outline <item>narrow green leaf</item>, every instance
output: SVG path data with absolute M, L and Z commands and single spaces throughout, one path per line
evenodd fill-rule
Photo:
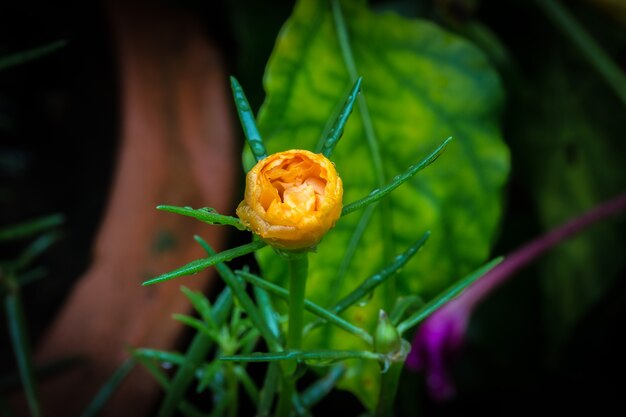
M 241 306 L 246 312 L 251 320 L 259 331 L 271 350 L 275 352 L 282 351 L 282 347 L 278 338 L 272 332 L 259 310 L 245 290 L 245 288 L 231 269 L 223 263 L 216 264 L 216 269 L 228 287 L 230 287 L 235 297 Z M 216 252 L 204 241 L 200 238 L 196 237 L 197 241 L 202 242 L 204 248 L 210 255 Z M 244 246 L 258 245 L 260 241 L 256 241 Z M 266 246 L 264 242 L 260 247 Z
M 313 417 L 302 401 L 299 394 L 300 393 L 294 392 L 292 396 L 292 403 L 293 411 L 297 417 Z
M 6 228 L 0 230 L 0 241 L 19 239 L 35 235 L 60 225 L 64 222 L 64 217 L 59 214 L 54 214 Z
M 242 320 L 242 315 L 243 311 L 239 303 L 235 303 L 230 318 L 230 322 L 227 326 L 231 337 L 236 337 L 246 330 L 250 327 L 249 320 Z
M 262 389 L 261 388 L 259 399 L 259 404 L 257 408 L 257 417 L 267 417 L 271 414 L 271 409 L 278 387 L 280 372 L 280 364 L 276 362 L 271 362 L 268 366 Z
M 147 348 L 138 348 L 133 350 L 133 356 L 155 361 L 160 363 L 162 367 L 174 365 L 180 367 L 186 366 L 187 357 L 180 353 Z M 196 366 L 193 371 L 193 376 L 199 380 L 198 392 L 202 391 L 201 386 L 204 381 L 213 377 L 216 371 L 214 368 L 219 362 L 212 362 L 210 363 L 201 363 Z
M 19 257 L 14 265 L 15 270 L 21 270 L 29 265 L 39 256 L 59 240 L 61 234 L 54 232 L 49 232 L 39 237 L 26 248 Z
M 139 357 L 154 360 L 162 363 L 166 363 L 178 365 L 183 365 L 186 360 L 185 356 L 179 353 L 175 352 L 163 351 L 163 350 L 147 348 L 138 348 L 132 350 L 134 357 Z
M 122 364 L 113 374 L 102 387 L 81 415 L 81 417 L 95 417 L 100 413 L 110 398 L 129 373 L 131 372 L 135 365 L 135 361 L 133 359 L 129 359 Z
M 200 367 L 203 360 L 205 359 L 213 345 L 212 339 L 204 333 L 198 332 L 194 337 L 185 355 L 185 360 L 175 374 L 172 381 L 170 388 L 167 392 L 158 414 L 159 417 L 169 417 L 173 415 L 189 386 L 194 378 L 196 370 Z M 232 292 L 230 288 L 226 287 L 220 294 L 214 304 L 212 311 L 214 321 L 219 325 L 223 324 L 226 320 L 233 304 Z M 197 240 L 206 244 L 201 238 L 196 237 Z
M 194 338 L 178 370 L 174 376 L 170 387 L 167 391 L 166 396 L 160 408 L 158 416 L 160 417 L 173 415 L 183 397 L 184 394 L 196 375 L 198 369 L 213 345 L 213 340 L 203 332 L 198 332 Z M 203 381 L 211 376 L 205 372 L 198 386 L 198 390 L 203 389 Z M 172 356 L 168 359 L 174 359 Z
M 253 290 L 255 296 L 256 302 L 262 315 L 263 315 L 264 319 L 272 333 L 279 339 L 280 337 L 280 329 L 279 324 L 277 318 L 277 314 L 273 307 L 272 301 L 265 289 L 259 286 L 254 285 Z
M 413 311 L 417 309 L 422 307 L 425 303 L 422 298 L 416 295 L 410 295 L 412 296 L 401 297 L 397 300 L 393 310 L 389 315 L 390 321 L 395 325 L 397 325 L 407 313 L 407 311 Z
M 244 92 L 240 84 L 235 78 L 231 76 L 230 79 L 236 106 L 238 113 L 244 132 L 248 144 L 257 161 L 267 157 L 267 152 L 264 144 L 256 124 L 255 118 Z
M 220 344 L 221 341 L 220 334 L 207 326 L 207 324 L 203 321 L 187 315 L 181 314 L 173 314 L 173 319 L 178 321 L 200 332 L 203 332 L 213 340 L 213 342 Z
M 240 366 L 234 366 L 234 372 L 236 376 L 241 383 L 244 389 L 254 405 L 257 406 L 259 401 L 259 390 L 254 382 L 244 367 Z
M 337 283 L 341 283 L 348 273 L 353 260 L 363 236 L 378 204 L 374 202 L 374 204 L 367 206 L 363 211 L 359 220 L 351 234 L 349 241 L 336 273 L 333 278 L 332 282 Z
M 212 308 L 208 299 L 202 292 L 198 291 L 194 291 L 182 285 L 181 290 L 190 301 L 195 310 L 199 313 L 206 325 L 213 331 L 217 332 L 219 331 L 219 327 L 213 318 Z
M 381 199 L 401 185 L 412 177 L 418 172 L 425 168 L 437 159 L 441 153 L 452 139 L 452 137 L 449 137 L 430 154 L 419 163 L 414 165 L 411 165 L 405 172 L 394 177 L 392 181 L 379 189 L 375 189 L 367 196 L 343 207 L 342 216 L 346 215 L 369 205 Z
M 221 403 L 216 403 L 212 414 L 216 417 L 221 417 L 225 416 L 232 417 L 237 417 L 239 402 L 239 381 L 234 371 L 235 364 L 229 363 L 225 365 L 225 394 Z
M 366 343 L 371 346 L 373 342 L 372 337 L 365 330 L 353 325 L 340 317 L 312 302 L 305 299 L 304 304 L 305 309 L 326 321 L 344 330 L 361 338 Z M 289 291 L 281 287 L 271 283 L 253 274 L 242 271 L 237 271 L 236 274 L 242 277 L 252 284 L 267 291 L 280 298 L 285 300 L 289 300 Z
M 233 272 L 223 263 L 216 263 L 216 269 L 229 288 L 226 296 L 219 297 L 224 301 L 217 300 L 212 311 L 217 315 L 221 313 L 223 316 L 215 317 L 215 322 L 219 324 L 225 322 L 227 311 L 223 309 L 222 305 L 232 306 L 232 293 L 239 302 L 262 335 L 271 349 L 278 351 L 282 349 L 278 340 L 267 326 L 258 310 Z M 168 392 L 159 412 L 159 417 L 167 417 L 172 416 L 179 402 L 192 380 L 194 370 L 206 355 L 212 344 L 209 337 L 199 333 L 194 339 L 187 355 L 187 360 L 184 366 L 180 368 L 174 379 L 172 387 Z M 217 256 L 215 252 L 206 241 L 199 236 L 195 236 L 195 238 L 207 252 L 209 258 Z M 248 245 L 259 244 L 258 241 Z
M 346 370 L 345 366 L 342 363 L 337 365 L 331 366 L 326 374 L 308 387 L 301 395 L 301 400 L 306 407 L 311 407 L 328 395 L 335 387 L 340 378 L 342 377 Z
M 252 321 L 245 317 L 243 317 L 236 322 L 236 327 L 230 327 L 231 338 L 240 339 L 243 337 L 247 337 L 250 333 L 257 329 L 255 329 Z M 243 314 L 243 310 L 242 311 Z
M 17 289 L 8 293 L 5 297 L 4 301 L 9 332 L 10 337 L 18 367 L 20 376 L 30 412 L 33 417 L 39 417 L 41 414 L 41 410 L 38 397 L 38 390 L 36 381 L 34 376 L 30 346 L 28 340 L 27 330 L 21 300 Z
M 237 355 L 221 356 L 217 359 L 222 361 L 243 362 L 270 362 L 290 360 L 305 361 L 309 361 L 313 365 L 322 365 L 331 363 L 335 361 L 350 359 L 365 359 L 383 362 L 386 361 L 384 355 L 378 353 L 367 351 L 351 351 L 329 350 L 309 350 L 305 351 L 295 350 L 286 350 L 281 352 L 258 353 L 254 353 L 247 355 Z
M 207 365 L 202 373 L 201 377 L 196 389 L 196 393 L 200 393 L 204 391 L 212 385 L 215 385 L 216 378 L 223 379 L 221 374 L 218 378 L 218 373 L 223 374 L 222 364 L 217 361 L 214 361 Z
M 208 224 L 215 225 L 228 225 L 243 231 L 247 229 L 246 228 L 237 217 L 224 215 L 217 213 L 214 209 L 208 208 L 194 209 L 190 207 L 182 207 L 166 205 L 160 205 L 156 207 L 159 210 L 169 212 L 194 218 Z
M 239 347 L 242 351 L 247 352 L 251 352 L 257 344 L 260 337 L 260 333 L 256 328 L 251 328 L 246 334 L 239 339 Z
M 498 257 L 479 268 L 464 278 L 458 281 L 452 285 L 446 290 L 436 297 L 431 300 L 423 307 L 418 311 L 402 322 L 397 326 L 397 330 L 401 334 L 418 324 L 446 303 L 460 294 L 463 290 L 485 274 L 503 260 L 503 257 Z
M 159 384 L 169 393 L 172 389 L 172 385 L 163 372 L 149 360 L 138 355 L 137 356 L 133 355 L 139 363 L 146 368 Z M 207 417 L 181 397 L 175 405 L 175 409 L 178 409 L 185 417 Z
M 2 57 L 0 57 L 0 71 L 41 57 L 51 53 L 66 45 L 66 41 L 62 40 L 54 42 L 38 47 L 25 51 Z
M 362 77 L 359 77 L 355 83 L 334 123 L 329 132 L 322 146 L 318 151 L 328 158 L 331 156 L 333 150 L 343 134 L 344 128 L 351 113 L 361 87 Z
M 401 254 L 396 257 L 393 262 L 384 268 L 379 272 L 369 277 L 359 286 L 344 297 L 333 306 L 331 311 L 338 314 L 362 300 L 368 298 L 374 289 L 399 270 L 421 249 L 431 235 L 430 231 L 427 231 L 421 238 Z
M 183 276 L 191 275 L 199 272 L 209 267 L 220 263 L 229 261 L 237 257 L 245 255 L 266 246 L 266 242 L 259 240 L 247 244 L 224 251 L 202 259 L 197 259 L 173 271 L 168 272 L 157 277 L 149 280 L 142 283 L 143 286 L 151 285 L 169 280 Z

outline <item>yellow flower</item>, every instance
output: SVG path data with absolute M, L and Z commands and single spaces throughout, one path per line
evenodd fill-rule
M 237 209 L 237 214 L 241 220 L 249 229 L 276 248 L 288 250 L 299 250 L 313 248 L 333 226 L 341 214 L 342 204 L 343 186 L 332 162 L 322 155 L 303 150 L 289 150 L 273 154 L 259 161 L 247 175 L 245 197 Z

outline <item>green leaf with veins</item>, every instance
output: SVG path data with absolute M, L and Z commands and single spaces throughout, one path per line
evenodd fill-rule
M 363 126 L 362 111 L 356 106 L 332 157 L 344 182 L 344 205 L 357 200 L 426 156 L 451 135 L 455 138 L 436 162 L 386 197 L 389 201 L 376 207 L 348 269 L 340 268 L 348 246 L 360 220 L 361 212 L 342 217 L 310 258 L 307 298 L 327 308 L 392 260 L 384 258 L 384 253 L 399 254 L 428 229 L 433 234 L 424 250 L 405 266 L 397 278 L 397 295 L 418 294 L 427 300 L 485 260 L 489 254 L 501 213 L 501 194 L 509 169 L 509 155 L 501 136 L 499 119 L 503 96 L 499 79 L 483 54 L 471 44 L 427 21 L 409 20 L 392 13 L 374 14 L 363 1 L 351 0 L 340 3 L 358 76 L 363 76 L 362 93 L 365 97 L 384 167 L 384 180 L 376 177 Z M 259 128 L 270 153 L 288 149 L 315 149 L 324 138 L 354 81 L 348 73 L 339 43 L 330 3 L 322 0 L 303 0 L 298 2 L 292 15 L 283 28 L 267 67 L 264 81 L 267 97 L 259 113 Z M 351 360 L 339 386 L 354 392 L 367 407 L 373 408 L 379 384 L 377 364 Z M 307 349 L 366 350 L 361 340 L 327 325 L 313 331 L 303 340 Z M 377 291 L 371 299 L 346 311 L 342 316 L 358 326 L 373 331 L 386 294 L 385 289 Z M 286 263 L 268 247 L 256 253 L 265 278 L 285 285 L 287 274 Z M 389 227 L 393 247 L 384 248 L 385 242 L 381 237 L 381 227 Z M 247 151 L 245 158 L 249 163 L 251 154 Z

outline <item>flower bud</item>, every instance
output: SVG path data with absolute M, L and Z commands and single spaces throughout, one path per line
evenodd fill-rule
M 246 227 L 276 248 L 284 250 L 303 250 L 313 248 L 332 227 L 341 215 L 343 190 L 343 186 L 332 162 L 322 155 L 303 150 L 289 150 L 273 154 L 259 161 L 246 176 L 246 184 L 245 197 L 237 209 L 237 214 Z
M 381 310 L 379 312 L 379 318 L 375 332 L 374 339 L 374 350 L 379 353 L 388 354 L 393 354 L 401 350 L 402 344 L 402 340 L 396 328 L 392 323 L 385 311 Z

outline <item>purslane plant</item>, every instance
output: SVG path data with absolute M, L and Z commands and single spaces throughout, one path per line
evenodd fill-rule
M 195 273 L 214 265 L 227 286 L 213 306 L 199 294 L 187 294 L 201 319 L 186 316 L 177 318 L 198 331 L 186 356 L 165 352 L 137 350 L 133 353 L 157 378 L 168 391 L 159 415 L 168 417 L 177 409 L 188 415 L 194 415 L 194 407 L 184 402 L 183 394 L 193 380 L 199 379 L 198 390 L 212 389 L 215 415 L 236 415 L 238 390 L 241 385 L 257 408 L 257 415 L 287 416 L 294 411 L 299 415 L 307 415 L 309 407 L 321 399 L 342 375 L 341 360 L 352 359 L 378 361 L 381 365 L 381 388 L 374 413 L 379 416 L 391 414 L 400 372 L 411 346 L 400 335 L 420 322 L 493 266 L 497 260 L 481 268 L 417 310 L 410 310 L 405 300 L 394 300 L 394 312 L 380 311 L 377 326 L 373 333 L 345 320 L 339 314 L 368 296 L 393 275 L 422 247 L 430 233 L 425 234 L 376 275 L 364 278 L 364 282 L 332 306 L 320 306 L 306 299 L 306 286 L 309 256 L 314 256 L 317 244 L 323 245 L 323 236 L 344 216 L 374 204 L 436 160 L 450 142 L 450 137 L 421 161 L 395 177 L 393 181 L 372 191 L 369 195 L 344 205 L 342 181 L 330 157 L 341 136 L 360 90 L 361 78 L 357 79 L 318 154 L 306 150 L 292 149 L 268 155 L 243 89 L 235 79 L 231 78 L 235 102 L 247 141 L 257 163 L 247 174 L 245 196 L 237 211 L 238 218 L 219 214 L 211 209 L 194 209 L 187 207 L 158 206 L 163 210 L 193 217 L 207 223 L 233 226 L 253 233 L 253 242 L 216 254 L 201 238 L 195 237 L 207 252 L 207 256 L 143 283 L 149 285 Z M 245 270 L 233 272 L 224 262 L 255 251 L 269 244 L 289 266 L 288 289 Z M 302 350 L 302 337 L 319 323 L 330 324 L 362 339 L 370 349 L 359 351 L 333 350 Z M 303 392 L 296 391 L 295 382 L 303 373 L 307 364 L 319 366 L 337 364 L 324 377 Z M 245 363 L 269 362 L 263 388 L 256 387 L 247 373 Z M 168 381 L 154 364 L 154 360 L 181 365 L 172 381 Z M 288 308 L 286 332 L 272 304 L 277 299 L 287 300 Z M 270 352 L 253 352 L 258 340 L 262 340 Z M 318 318 L 305 326 L 304 310 Z M 208 356 L 213 347 L 217 347 L 217 359 L 212 361 Z M 254 298 L 245 290 L 248 283 L 253 287 Z

